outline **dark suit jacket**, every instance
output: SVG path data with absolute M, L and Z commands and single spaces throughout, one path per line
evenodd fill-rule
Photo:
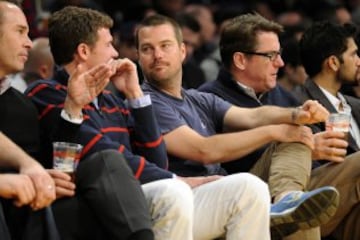
M 303 102 L 309 99 L 316 100 L 324 106 L 329 112 L 333 113 L 337 112 L 335 108 L 323 93 L 317 84 L 313 80 L 308 79 L 303 86 L 297 88 L 294 94 L 298 99 L 299 101 Z M 352 115 L 359 126 L 360 126 L 360 99 L 355 98 L 350 96 L 344 95 L 346 101 L 350 106 L 352 110 Z M 356 144 L 354 139 L 349 135 L 349 146 L 346 153 L 350 154 L 359 150 L 359 148 Z M 314 131 L 325 131 L 325 123 L 315 125 L 318 129 Z

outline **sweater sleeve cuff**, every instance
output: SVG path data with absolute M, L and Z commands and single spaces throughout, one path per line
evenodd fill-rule
M 129 99 L 128 102 L 130 108 L 134 109 L 146 107 L 150 105 L 151 105 L 151 100 L 150 95 L 145 95 L 141 97 L 136 99 Z

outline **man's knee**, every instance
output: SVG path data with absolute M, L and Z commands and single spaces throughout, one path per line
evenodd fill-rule
M 127 163 L 123 154 L 113 149 L 106 149 L 108 150 L 103 150 L 95 153 L 91 155 L 85 159 L 80 163 L 79 168 L 96 168 L 99 170 L 103 168 L 104 167 L 106 167 L 110 169 L 117 169 L 121 171 L 127 171 L 125 172 L 131 171 Z
M 259 199 L 267 203 L 270 203 L 270 195 L 269 191 L 268 186 L 266 183 L 256 176 L 252 174 L 248 173 L 241 173 L 237 174 L 233 174 L 225 177 L 226 181 L 224 185 L 228 187 L 229 189 L 229 194 L 234 193 L 239 192 L 240 196 L 245 195 L 250 198 L 255 199 Z M 242 189 L 244 191 L 238 191 Z
M 172 179 L 166 179 L 157 181 L 143 185 L 143 189 L 146 197 L 150 206 L 150 210 L 152 214 L 159 215 L 157 214 L 163 215 L 167 214 L 173 216 L 173 217 L 192 218 L 193 208 L 193 194 L 191 189 L 189 185 L 184 182 L 180 180 Z

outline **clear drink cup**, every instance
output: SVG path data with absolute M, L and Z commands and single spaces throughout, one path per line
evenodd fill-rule
M 348 140 L 348 137 L 350 129 L 350 125 L 351 115 L 347 113 L 331 113 L 329 116 L 328 120 L 326 122 L 326 131 L 337 131 L 344 132 L 345 134 L 345 140 Z
M 81 152 L 83 147 L 79 144 L 66 142 L 54 142 L 53 145 L 53 168 L 66 173 L 70 175 L 73 179 L 74 175 L 74 171 L 75 172 L 80 159 Z

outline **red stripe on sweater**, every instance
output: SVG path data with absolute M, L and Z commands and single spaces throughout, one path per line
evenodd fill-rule
M 49 104 L 40 114 L 38 118 L 39 120 L 41 119 L 48 113 L 53 109 L 55 108 L 55 105 L 51 104 Z
M 163 139 L 161 135 L 158 139 L 152 142 L 148 142 L 144 143 L 134 142 L 134 143 L 137 147 L 141 147 L 152 148 L 156 147 L 160 145 Z
M 59 90 L 62 89 L 67 90 L 67 87 L 63 85 L 59 84 L 56 84 L 55 89 Z
M 120 112 L 126 115 L 127 115 L 131 112 L 127 109 L 117 107 L 111 108 L 102 107 L 101 110 L 104 112 L 109 113 Z
M 117 112 L 118 111 L 118 107 L 110 108 L 103 107 L 100 109 L 104 112 L 111 113 Z
M 92 107 L 88 104 L 89 105 L 86 105 L 82 108 L 85 110 L 94 110 L 96 109 Z
M 28 97 L 32 97 L 33 96 L 37 93 L 43 89 L 47 87 L 47 85 L 45 84 L 40 84 L 27 94 Z
M 119 149 L 117 150 L 121 153 L 123 153 L 125 149 L 125 146 L 124 145 L 120 145 Z
M 138 179 L 139 179 L 143 171 L 145 164 L 145 160 L 142 156 L 140 159 L 140 163 L 137 171 L 135 175 L 135 178 Z
M 102 134 L 98 134 L 90 140 L 85 146 L 83 149 L 82 154 L 85 155 L 96 143 L 97 142 L 102 138 Z
M 107 128 L 102 128 L 101 131 L 102 133 L 115 132 L 128 132 L 128 129 L 127 128 L 115 127 L 109 127 Z

